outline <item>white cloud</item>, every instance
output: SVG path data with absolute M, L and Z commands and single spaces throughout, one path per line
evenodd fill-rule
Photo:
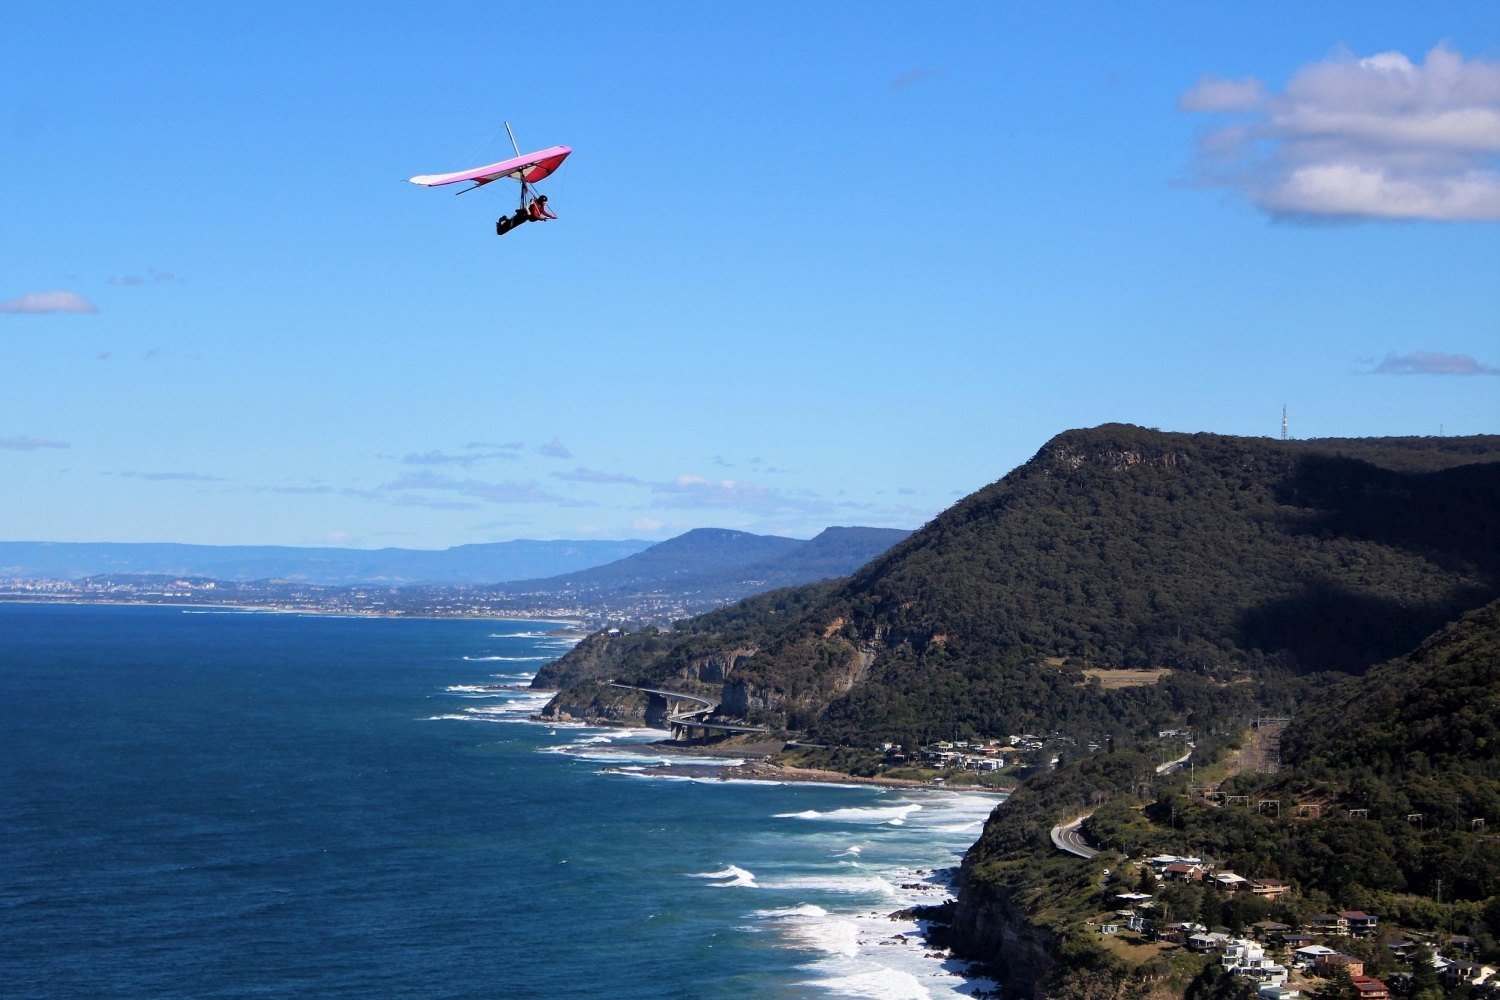
M 97 307 L 77 293 L 65 290 L 26 293 L 16 298 L 0 302 L 0 313 L 31 314 L 58 313 L 98 313 Z
M 1374 370 L 1375 374 L 1484 375 L 1500 375 L 1500 368 L 1482 363 L 1470 356 L 1440 352 L 1416 351 L 1404 355 L 1388 354 Z
M 1500 221 L 1500 64 L 1465 57 L 1440 44 L 1418 65 L 1397 51 L 1361 58 L 1343 54 L 1298 70 L 1281 93 L 1267 95 L 1261 81 L 1205 78 L 1181 96 L 1179 107 L 1192 112 L 1228 115 L 1201 137 L 1193 170 L 1198 184 L 1241 190 L 1259 208 L 1275 216 L 1300 218 L 1461 221 Z

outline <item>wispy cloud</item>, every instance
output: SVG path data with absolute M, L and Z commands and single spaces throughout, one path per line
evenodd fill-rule
M 571 471 L 550 473 L 551 477 L 565 482 L 600 484 L 629 484 L 638 485 L 643 482 L 636 477 L 622 473 L 614 473 L 578 467 Z
M 573 457 L 571 451 L 555 436 L 551 441 L 538 447 L 537 452 L 546 457 L 566 460 Z
M 1283 93 L 1269 93 L 1261 80 L 1205 78 L 1183 94 L 1178 105 L 1185 111 L 1229 116 L 1201 136 L 1193 169 L 1195 183 L 1239 190 L 1259 209 L 1280 218 L 1359 220 L 1500 221 L 1500 63 L 1471 59 L 1439 44 L 1418 65 L 1397 51 L 1360 58 L 1344 52 L 1296 71 Z
M 113 276 L 106 280 L 111 284 L 129 286 L 136 286 L 174 282 L 180 280 L 176 274 L 154 268 L 147 268 L 144 274 L 129 274 Z
M 16 298 L 0 302 L 0 313 L 23 314 L 71 313 L 99 313 L 98 308 L 78 293 L 65 290 L 52 290 L 24 294 Z
M 523 442 L 492 443 L 488 442 L 473 441 L 464 445 L 466 449 L 489 451 L 514 454 L 524 450 L 525 446 Z
M 912 87 L 938 77 L 942 74 L 938 71 L 925 68 L 917 68 L 905 72 L 892 79 L 890 85 L 892 89 L 899 90 Z
M 17 436 L 0 436 L 0 450 L 27 451 L 33 451 L 43 449 L 66 449 L 70 447 L 68 443 L 51 439 L 37 438 L 25 435 Z
M 1399 355 L 1394 353 L 1388 354 L 1373 371 L 1374 374 L 1392 374 L 1403 375 L 1412 374 L 1468 376 L 1473 375 L 1500 375 L 1500 368 L 1482 363 L 1468 355 L 1423 351 Z
M 1263 104 L 1265 97 L 1264 85 L 1258 80 L 1251 78 L 1232 80 L 1210 77 L 1203 77 L 1179 99 L 1179 107 L 1184 110 L 1196 112 L 1240 112 L 1256 110 Z
M 475 450 L 459 453 L 453 453 L 436 450 L 420 453 L 410 453 L 400 458 L 401 464 L 414 465 L 442 466 L 447 465 L 466 467 L 478 462 L 491 459 L 515 459 L 516 453 L 512 448 L 491 448 Z
M 225 482 L 223 478 L 195 473 L 174 471 L 152 472 L 143 472 L 128 470 L 112 473 L 125 478 L 137 478 L 149 481 L 219 482 Z
M 421 491 L 454 493 L 490 503 L 503 504 L 548 504 L 564 506 L 583 506 L 588 504 L 561 496 L 545 489 L 535 482 L 491 482 L 475 479 L 457 479 L 430 472 L 417 472 L 399 477 L 383 488 L 389 492 Z

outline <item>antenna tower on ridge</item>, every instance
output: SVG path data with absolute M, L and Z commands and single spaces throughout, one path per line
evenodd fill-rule
M 1281 425 L 1281 439 L 1284 441 L 1288 439 L 1288 409 L 1285 403 L 1283 406 Z

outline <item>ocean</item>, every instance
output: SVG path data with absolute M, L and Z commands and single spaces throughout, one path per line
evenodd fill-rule
M 953 792 L 653 776 L 661 732 L 550 726 L 528 721 L 547 697 L 521 689 L 539 667 L 575 641 L 547 622 L 373 619 L 159 607 L 0 605 L 0 994 L 9 997 L 568 997 L 649 998 L 952 997 L 994 987 L 922 945 L 911 922 L 889 919 L 894 910 L 948 898 L 941 875 L 975 839 L 997 796 Z

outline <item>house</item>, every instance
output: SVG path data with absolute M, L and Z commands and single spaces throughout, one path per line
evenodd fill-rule
M 1281 941 L 1283 935 L 1291 929 L 1289 925 L 1269 920 L 1252 923 L 1249 928 L 1252 936 L 1261 941 Z
M 1313 944 L 1312 936 L 1304 933 L 1283 933 L 1281 938 L 1283 946 L 1291 950 L 1296 951 Z
M 1337 953 L 1332 949 L 1321 945 L 1311 944 L 1297 948 L 1294 953 L 1294 964 L 1300 968 L 1313 968 L 1323 958 Z
M 1361 1000 L 1390 1000 L 1390 991 L 1386 984 L 1377 978 L 1359 975 L 1351 977 L 1354 986 Z
M 1418 943 L 1408 938 L 1404 938 L 1387 942 L 1386 947 L 1396 959 L 1404 961 L 1409 959 L 1419 946 Z
M 1165 940 L 1174 942 L 1178 944 L 1185 944 L 1190 935 L 1206 931 L 1206 927 L 1201 924 L 1189 922 L 1180 922 L 1157 928 L 1157 940 Z
M 1347 924 L 1349 933 L 1358 936 L 1370 936 L 1378 931 L 1378 916 L 1361 911 L 1339 911 L 1336 916 L 1342 918 Z
M 1257 896 L 1267 898 L 1276 898 L 1289 891 L 1291 887 L 1288 883 L 1280 880 L 1268 878 L 1252 878 L 1247 887 L 1248 891 Z
M 1172 881 L 1201 881 L 1205 875 L 1202 865 L 1183 862 L 1175 862 L 1165 867 L 1162 873 L 1164 879 Z
M 1257 992 L 1257 1000 L 1301 1000 L 1303 995 L 1301 991 L 1284 985 L 1267 984 L 1261 986 Z
M 1238 939 L 1227 944 L 1221 959 L 1222 966 L 1233 975 L 1253 979 L 1261 983 L 1271 985 L 1281 985 L 1288 981 L 1289 973 L 1286 968 L 1266 957 L 1264 947 L 1259 943 L 1245 939 Z
M 1496 975 L 1496 967 L 1460 959 L 1449 961 L 1446 967 L 1439 971 L 1440 978 L 1452 988 L 1462 984 L 1476 986 L 1485 983 Z
M 1215 951 L 1225 946 L 1230 940 L 1228 935 L 1215 932 L 1209 933 L 1205 932 L 1190 935 L 1185 942 L 1190 950 L 1201 953 Z
M 1360 959 L 1338 952 L 1334 952 L 1319 957 L 1314 966 L 1317 974 L 1326 977 L 1331 975 L 1335 969 L 1342 967 L 1348 972 L 1351 977 L 1362 976 L 1364 969 L 1363 963 Z
M 1224 871 L 1216 873 L 1210 877 L 1212 882 L 1225 892 L 1234 892 L 1249 886 L 1249 880 L 1231 871 Z
M 1247 969 L 1258 968 L 1266 962 L 1264 947 L 1258 943 L 1245 939 L 1237 939 L 1227 944 L 1221 957 L 1221 963 L 1227 970 L 1236 971 L 1242 968 Z
M 1323 914 L 1311 917 L 1307 922 L 1308 929 L 1315 933 L 1327 935 L 1344 936 L 1349 933 L 1349 924 L 1347 918 L 1335 913 L 1336 914 Z

